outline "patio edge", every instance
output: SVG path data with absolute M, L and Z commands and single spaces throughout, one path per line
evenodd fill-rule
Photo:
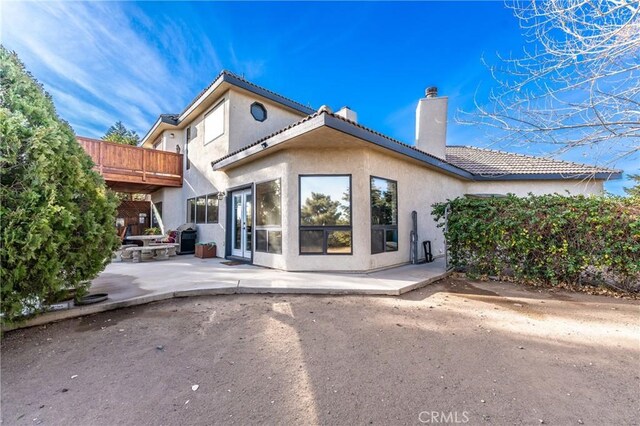
M 237 285 L 221 288 L 204 288 L 181 290 L 136 297 L 127 300 L 108 302 L 104 304 L 89 305 L 61 311 L 49 312 L 15 325 L 2 327 L 3 332 L 29 328 L 114 310 L 131 307 L 177 298 L 242 294 L 257 294 L 340 295 L 387 296 L 398 296 L 444 279 L 451 275 L 452 271 L 446 271 L 439 275 L 394 290 L 374 289 L 352 289 L 312 288 L 308 289 L 279 287 L 256 287 Z

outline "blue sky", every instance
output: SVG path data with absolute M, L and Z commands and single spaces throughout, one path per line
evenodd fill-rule
M 503 55 L 520 52 L 524 43 L 517 21 L 501 2 L 317 3 L 296 3 L 118 2 L 2 2 L 2 44 L 17 52 L 27 67 L 53 97 L 60 115 L 70 123 L 79 135 L 99 137 L 118 119 L 143 136 L 160 113 L 177 113 L 224 68 L 244 76 L 257 84 L 315 108 L 326 103 L 335 110 L 346 104 L 357 112 L 360 123 L 410 144 L 414 137 L 415 106 L 427 86 L 438 86 L 440 95 L 449 96 L 448 144 L 487 146 L 492 142 L 485 128 L 458 125 L 454 119 L 457 110 L 473 110 L 475 96 L 481 101 L 494 82 L 480 59 L 495 60 L 497 52 Z M 614 165 L 628 172 L 639 172 L 640 161 L 636 156 Z M 544 154 L 540 146 L 520 146 L 514 150 L 533 154 Z M 566 159 L 589 163 L 596 161 L 586 155 L 569 154 Z M 611 192 L 620 193 L 625 181 L 615 181 L 606 185 Z

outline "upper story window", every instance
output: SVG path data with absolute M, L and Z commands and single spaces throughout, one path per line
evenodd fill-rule
M 265 107 L 261 103 L 255 102 L 251 105 L 250 110 L 251 114 L 256 121 L 262 122 L 266 120 L 267 118 L 267 111 Z
M 392 180 L 385 179 L 371 176 L 371 252 L 373 254 L 398 250 L 398 213 L 397 182 Z
M 351 175 L 300 175 L 300 254 L 352 254 L 351 190 Z
M 205 115 L 204 120 L 204 145 L 210 142 L 224 134 L 225 123 L 224 110 L 225 105 L 224 101 L 222 101 Z

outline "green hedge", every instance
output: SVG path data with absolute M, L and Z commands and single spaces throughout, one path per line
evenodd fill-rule
M 582 284 L 588 275 L 612 284 L 626 290 L 638 291 L 640 271 L 640 203 L 638 198 L 567 196 L 556 195 L 530 196 L 522 198 L 511 195 L 505 197 L 479 198 L 460 198 L 433 206 L 433 214 L 441 227 L 445 225 L 445 211 L 449 205 L 448 219 L 445 233 L 453 266 L 475 275 L 511 275 L 516 278 L 552 284 Z

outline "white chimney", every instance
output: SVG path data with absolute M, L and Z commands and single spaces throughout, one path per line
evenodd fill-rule
M 340 110 L 336 112 L 336 116 L 337 115 L 353 122 L 357 122 L 357 113 L 349 108 L 348 106 L 343 106 Z
M 416 148 L 442 159 L 445 159 L 446 153 L 446 133 L 447 121 L 448 97 L 437 97 L 437 87 L 429 87 L 426 91 L 426 97 L 419 100 L 416 112 Z

